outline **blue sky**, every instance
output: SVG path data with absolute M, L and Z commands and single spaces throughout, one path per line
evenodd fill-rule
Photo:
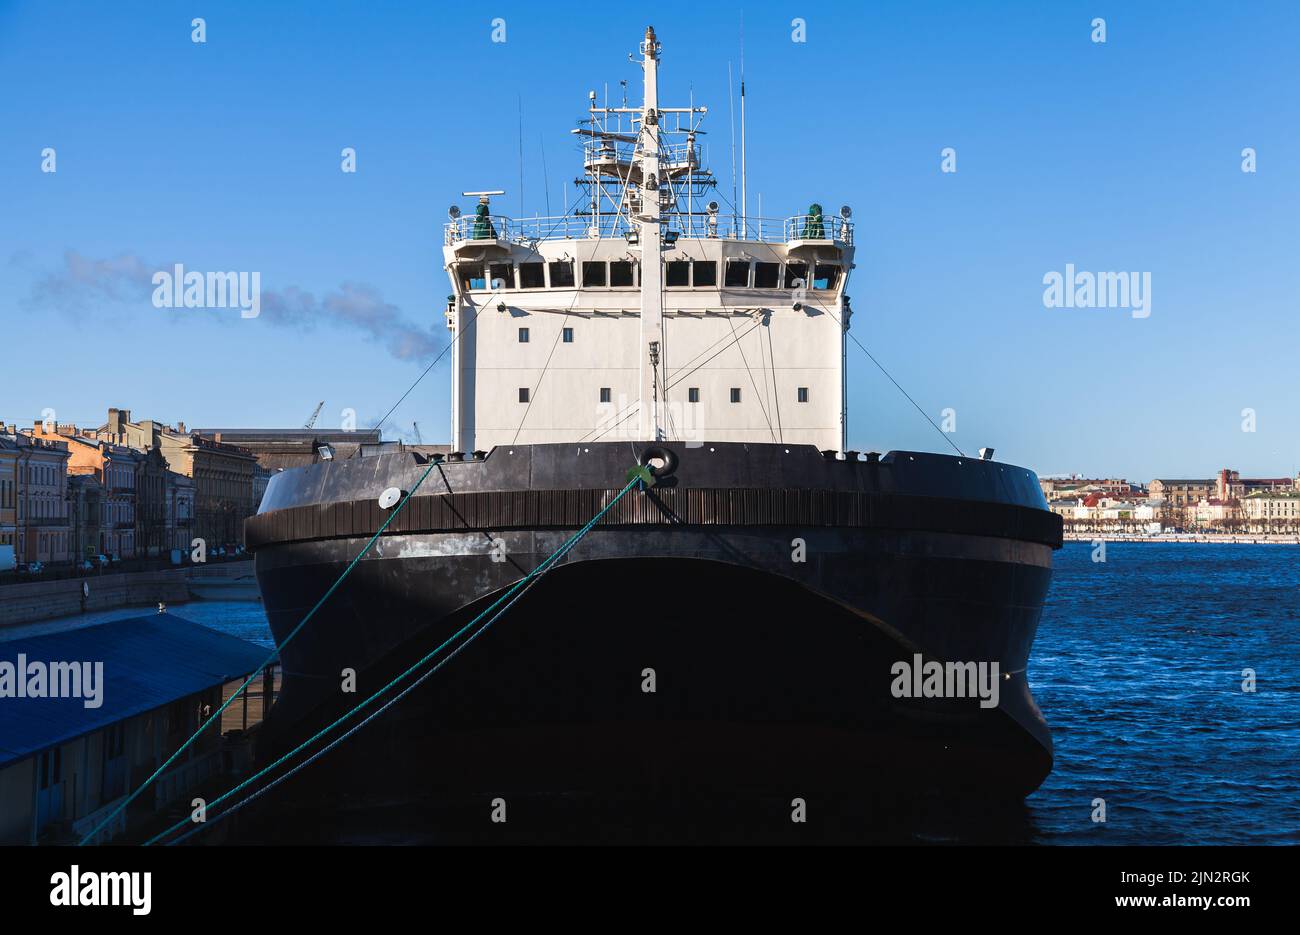
M 1283 474 L 1300 469 L 1297 226 L 1300 222 L 1300 3 L 748 3 L 744 3 L 751 213 L 795 214 L 810 202 L 853 205 L 858 234 L 853 331 L 934 418 L 956 409 L 955 443 L 1046 472 L 1203 477 L 1225 464 L 1249 474 Z M 519 214 L 519 108 L 523 110 L 524 214 L 556 212 L 579 160 L 569 129 L 583 112 L 587 92 L 628 78 L 634 103 L 639 69 L 627 61 L 646 25 L 644 7 L 565 4 L 188 3 L 0 3 L 0 335 L 0 418 L 28 422 L 52 407 L 60 420 L 99 424 L 108 405 L 191 425 L 299 426 L 324 398 L 323 425 L 350 406 L 367 425 L 383 414 L 427 364 L 423 341 L 445 342 L 440 242 L 446 208 L 464 189 L 506 188 L 500 210 Z M 664 102 L 708 104 L 709 160 L 730 196 L 726 65 L 738 63 L 740 6 L 698 5 L 678 21 L 659 16 Z M 295 314 L 240 320 L 238 312 L 154 309 L 138 275 L 177 262 L 197 270 L 255 270 Z M 857 449 L 948 447 L 868 361 L 851 347 L 850 442 Z M 1124 309 L 1044 308 L 1042 277 L 1071 263 L 1079 270 L 1151 272 L 1151 317 L 1137 320 Z M 440 364 L 392 418 L 401 431 L 418 419 L 426 442 L 448 436 L 448 369 Z M 356 148 L 358 172 L 340 172 L 341 148 Z M 192 17 L 207 19 L 207 43 L 191 42 Z M 957 173 L 940 172 L 942 148 L 957 150 Z M 40 172 L 43 148 L 56 148 L 57 173 Z M 1241 172 L 1242 148 L 1257 150 L 1258 172 Z M 490 42 L 494 16 L 506 18 L 507 42 Z M 793 18 L 807 20 L 807 42 L 790 41 Z M 1093 18 L 1106 19 L 1107 43 L 1091 42 Z M 1256 432 L 1241 431 L 1245 408 L 1255 410 Z

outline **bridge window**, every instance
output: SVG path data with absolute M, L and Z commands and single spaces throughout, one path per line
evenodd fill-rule
M 684 287 L 689 285 L 690 264 L 686 261 L 674 261 L 666 263 L 666 280 L 665 285 L 669 287 Z
M 807 403 L 809 399 L 809 391 L 807 387 L 798 387 L 797 392 L 797 401 L 800 403 Z
M 611 388 L 607 387 L 601 387 L 599 393 L 599 401 L 602 403 L 611 403 Z
M 817 264 L 814 270 L 813 289 L 827 290 L 836 288 L 838 282 L 840 267 L 834 264 Z
M 776 263 L 756 262 L 755 266 L 754 279 L 754 287 L 768 289 L 777 288 L 779 284 L 780 265 Z
M 529 343 L 529 328 L 525 327 L 520 327 L 518 330 L 518 343 Z
M 733 404 L 741 402 L 741 389 L 733 386 L 730 390 L 730 400 Z
M 492 289 L 506 289 L 511 290 L 515 288 L 514 268 L 512 264 L 490 264 L 490 273 Z
M 582 283 L 584 287 L 604 287 L 606 283 L 606 264 L 602 262 L 583 262 L 582 267 Z
M 487 284 L 483 264 L 467 264 L 463 263 L 458 265 L 463 290 L 482 290 L 487 288 Z
M 562 329 L 562 337 L 563 343 L 573 343 L 574 339 L 574 329 L 571 327 L 566 327 Z
M 520 289 L 538 289 L 545 288 L 544 264 L 540 262 L 519 263 Z
M 575 283 L 574 270 L 572 261 L 554 261 L 549 263 L 550 288 L 572 288 Z
M 795 289 L 800 287 L 800 283 L 805 289 L 808 285 L 808 267 L 806 263 L 790 263 L 786 266 L 785 281 L 785 288 L 790 289 Z
M 693 265 L 693 284 L 697 287 L 717 287 L 717 263 L 713 261 L 696 261 Z
M 733 260 L 728 260 L 725 269 L 725 286 L 731 288 L 747 288 L 749 284 L 749 273 L 750 265 L 747 261 Z
M 634 278 L 633 263 L 629 261 L 611 261 L 609 265 L 609 286 L 614 287 L 629 287 L 634 286 Z
M 688 402 L 693 403 L 698 403 L 700 398 L 699 387 L 688 387 Z

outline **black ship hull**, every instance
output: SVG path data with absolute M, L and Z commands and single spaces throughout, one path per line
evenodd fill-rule
M 1023 797 L 1037 787 L 1052 767 L 1051 736 L 1025 681 L 1029 653 L 1050 578 L 1050 551 L 1060 543 L 1060 520 L 1045 510 L 1033 473 L 1005 464 L 898 452 L 874 462 L 829 460 L 811 448 L 720 444 L 683 450 L 675 473 L 648 491 L 632 491 L 504 615 L 431 678 L 340 748 L 312 776 L 312 785 L 361 796 L 587 796 L 615 801 L 686 795 L 851 801 L 886 790 Z M 268 722 L 261 756 L 282 753 L 394 677 L 466 625 L 557 549 L 619 491 L 643 444 L 499 448 L 484 460 L 438 465 L 339 589 L 283 648 L 284 687 Z M 281 644 L 353 559 L 387 515 L 373 501 L 389 485 L 409 491 L 428 467 L 408 455 L 322 465 L 278 476 L 247 533 L 272 631 Z M 996 697 L 905 697 L 896 666 L 917 660 L 997 664 Z M 356 693 L 341 691 L 345 669 L 357 673 Z

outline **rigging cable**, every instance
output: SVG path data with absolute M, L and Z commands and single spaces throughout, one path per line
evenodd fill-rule
M 214 824 L 290 777 L 351 736 L 435 673 L 499 618 L 522 597 L 523 593 L 567 555 L 631 489 L 641 483 L 640 475 L 634 477 L 590 520 L 532 571 L 517 581 L 501 597 L 415 663 L 341 716 L 290 751 L 209 803 L 208 807 L 214 806 L 236 794 L 331 731 L 413 673 L 490 613 L 497 612 L 463 642 L 414 682 L 367 717 L 311 756 L 260 789 L 216 816 L 212 820 L 199 825 L 169 843 L 176 844 Z M 152 845 L 191 821 L 185 818 L 145 842 L 145 846 Z
M 278 658 L 282 650 L 304 627 L 350 574 L 363 557 L 367 554 L 385 530 L 401 512 L 438 463 L 432 460 L 428 467 L 377 530 L 315 605 L 278 645 L 273 648 L 270 654 L 230 697 L 221 704 L 198 729 L 133 792 L 96 826 L 79 841 L 78 846 L 86 844 L 119 815 L 155 780 L 213 723 L 220 723 L 220 715 L 234 700 L 242 695 L 258 674 Z
M 938 425 L 930 417 L 914 399 L 852 333 L 845 329 L 839 318 L 830 309 L 811 302 L 830 316 L 840 327 L 842 332 L 848 336 L 916 409 L 922 416 L 945 440 L 960 455 L 966 457 L 964 453 Z
M 773 442 L 777 441 L 775 432 L 773 429 L 771 421 L 759 393 L 755 379 L 743 351 L 743 347 L 740 345 L 739 338 L 736 338 L 735 343 L 748 374 L 762 413 L 772 436 Z M 734 336 L 735 333 L 734 323 L 729 316 L 728 321 Z M 754 327 L 760 327 L 757 323 Z

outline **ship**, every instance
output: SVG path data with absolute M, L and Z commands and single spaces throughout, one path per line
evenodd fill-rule
M 791 802 L 847 807 L 879 790 L 1024 799 L 1052 769 L 1052 736 L 1027 683 L 1028 660 L 1063 533 L 1032 471 L 979 454 L 848 450 L 846 377 L 855 249 L 852 210 L 827 213 L 809 192 L 804 213 L 775 219 L 748 217 L 747 204 L 721 207 L 719 182 L 701 159 L 705 107 L 660 104 L 661 43 L 650 27 L 639 44 L 642 102 L 590 100 L 574 131 L 583 159 L 578 201 L 561 217 L 512 219 L 492 207 L 502 190 L 464 192 L 474 210 L 450 209 L 441 252 L 451 289 L 445 311 L 451 349 L 451 446 L 446 454 L 380 449 L 370 456 L 331 458 L 275 475 L 244 533 L 284 674 L 261 741 L 264 760 L 284 753 L 458 634 L 527 580 L 504 616 L 313 772 L 339 794 L 570 797 L 593 801 L 740 800 Z M 976 670 L 992 674 L 978 695 L 949 678 Z

